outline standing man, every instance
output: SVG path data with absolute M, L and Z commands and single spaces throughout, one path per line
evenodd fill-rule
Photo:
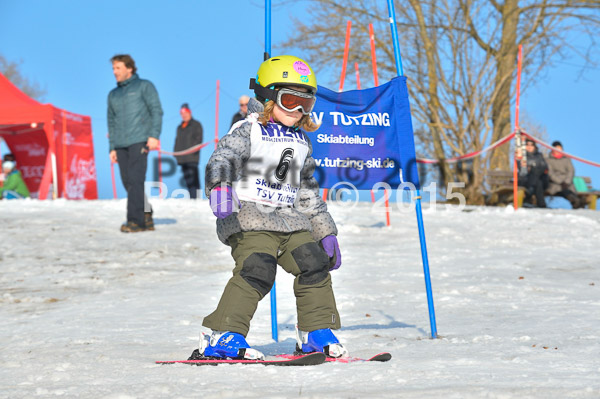
M 235 114 L 234 115 L 232 119 L 231 126 L 237 122 L 246 118 L 248 111 L 248 104 L 250 97 L 246 95 L 242 95 L 239 99 L 239 111 Z
M 177 128 L 176 138 L 174 152 L 184 151 L 203 142 L 203 129 L 200 122 L 192 118 L 191 111 L 188 104 L 184 103 L 181 107 L 180 112 L 182 123 Z M 200 187 L 198 166 L 200 157 L 199 150 L 187 155 L 176 156 L 177 162 L 181 167 L 184 177 L 191 199 L 196 199 Z
M 127 193 L 127 222 L 121 226 L 121 232 L 137 232 L 154 229 L 152 210 L 144 194 L 144 184 L 147 166 L 148 151 L 159 148 L 159 138 L 161 130 L 163 113 L 157 91 L 151 81 L 139 79 L 134 61 L 130 55 L 116 55 L 111 58 L 113 72 L 118 86 L 109 92 L 107 117 L 109 134 L 110 154 L 110 160 L 114 163 L 118 162 L 122 181 Z

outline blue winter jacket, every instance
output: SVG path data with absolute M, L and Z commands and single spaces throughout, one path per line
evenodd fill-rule
M 163 112 L 157 91 L 153 84 L 149 80 L 140 79 L 136 73 L 132 77 L 122 82 L 118 82 L 118 86 L 111 91 L 108 96 L 108 108 L 107 115 L 110 150 L 127 147 L 135 143 L 146 142 L 149 137 L 159 138 L 161 132 Z

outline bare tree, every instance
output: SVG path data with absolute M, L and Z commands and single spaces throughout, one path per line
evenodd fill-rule
M 0 54 L 0 72 L 16 86 L 29 96 L 42 102 L 46 93 L 45 89 L 41 88 L 37 82 L 32 82 L 21 74 L 19 69 L 23 61 L 15 62 L 8 61 L 5 57 Z
M 507 0 L 503 3 L 493 0 L 396 0 L 395 6 L 404 68 L 408 80 L 419 155 L 443 160 L 439 165 L 440 181 L 444 187 L 448 181 L 461 181 L 467 184 L 464 193 L 470 203 L 483 203 L 482 184 L 486 169 L 509 168 L 509 146 L 504 146 L 473 160 L 472 169 L 466 174 L 463 165 L 444 163 L 444 159 L 477 151 L 511 133 L 511 102 L 513 98 L 519 45 L 523 45 L 525 60 L 523 67 L 523 81 L 533 85 L 544 70 L 561 58 L 577 56 L 588 65 L 593 64 L 592 50 L 597 47 L 594 40 L 600 32 L 600 2 L 577 0 Z M 396 75 L 393 48 L 390 37 L 386 2 L 372 0 L 310 0 L 309 18 L 295 19 L 295 33 L 283 44 L 287 48 L 299 48 L 308 59 L 331 76 L 341 69 L 346 21 L 353 21 L 350 61 L 366 66 L 371 64 L 368 31 L 368 23 L 374 24 L 379 71 L 383 81 Z M 588 41 L 586 49 L 574 45 L 568 39 L 577 35 Z

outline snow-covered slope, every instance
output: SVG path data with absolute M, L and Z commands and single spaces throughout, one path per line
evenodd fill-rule
M 61 397 L 112 398 L 267 398 L 398 398 L 599 398 L 600 390 L 600 213 L 587 210 L 519 210 L 496 208 L 468 208 L 462 212 L 438 206 L 424 212 L 439 339 L 431 339 L 415 212 L 393 208 L 391 229 L 384 226 L 384 216 L 366 202 L 352 207 L 333 202 L 329 207 L 339 226 L 343 266 L 333 273 L 334 287 L 343 327 L 337 334 L 354 355 L 366 355 L 385 350 L 392 352 L 393 360 L 382 364 L 330 364 L 301 368 L 246 366 L 190 367 L 185 365 L 157 366 L 153 361 L 187 358 L 196 345 L 202 318 L 213 310 L 233 267 L 228 248 L 216 239 L 214 218 L 206 201 L 154 200 L 156 231 L 123 235 L 118 229 L 125 216 L 125 201 L 0 201 L 0 398 Z M 269 300 L 265 298 L 254 317 L 248 341 L 266 354 L 294 351 L 295 308 L 291 277 L 280 269 L 277 278 L 280 342 L 271 341 Z

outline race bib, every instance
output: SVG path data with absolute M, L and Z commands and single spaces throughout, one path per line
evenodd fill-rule
M 259 203 L 274 207 L 293 206 L 300 186 L 300 173 L 309 151 L 309 145 L 301 131 L 274 123 L 268 123 L 266 127 L 256 122 L 251 125 L 251 155 L 243 169 L 241 179 L 233 183 L 235 190 L 241 200 Z

